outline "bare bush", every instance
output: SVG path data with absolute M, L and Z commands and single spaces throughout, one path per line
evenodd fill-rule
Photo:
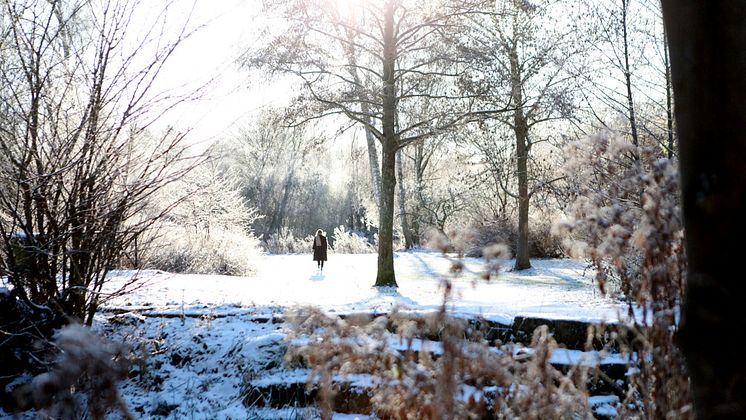
M 565 249 L 562 237 L 554 231 L 554 224 L 548 216 L 541 219 L 536 218 L 531 222 L 530 233 L 530 239 L 529 243 L 531 250 L 531 256 L 539 258 L 559 258 L 566 257 Z
M 642 415 L 656 418 L 692 416 L 688 376 L 684 358 L 674 338 L 680 326 L 678 314 L 685 290 L 686 259 L 682 245 L 683 231 L 679 199 L 678 174 L 674 164 L 666 159 L 653 159 L 654 153 L 641 147 L 634 147 L 621 139 L 603 133 L 572 145 L 571 153 L 575 158 L 569 162 L 568 171 L 584 177 L 578 184 L 577 198 L 569 210 L 568 218 L 558 225 L 558 230 L 570 236 L 567 244 L 576 255 L 589 257 L 597 270 L 597 280 L 602 291 L 607 291 L 612 279 L 628 301 L 629 324 L 622 329 L 627 332 L 619 335 L 620 346 L 626 351 L 637 351 L 640 355 L 637 373 L 632 375 L 623 415 Z
M 183 226 L 171 224 L 160 224 L 158 229 L 157 236 L 150 244 L 151 250 L 147 255 L 143 263 L 146 268 L 152 268 L 175 273 L 212 274 L 234 275 L 239 276 L 248 275 L 254 272 L 256 267 L 256 262 L 262 253 L 257 239 L 239 228 L 232 230 L 217 228 L 210 231 L 197 231 Z
M 466 256 L 475 257 L 481 257 L 483 249 L 491 244 L 511 244 L 511 253 L 516 254 L 517 228 L 514 222 L 504 219 L 499 219 L 494 221 L 471 226 L 473 232 L 472 241 L 466 251 Z M 554 232 L 552 223 L 546 219 L 532 218 L 529 229 L 530 233 L 529 245 L 531 258 L 559 258 L 565 256 L 562 238 Z
M 346 230 L 344 226 L 340 225 L 334 229 L 334 232 L 332 237 L 334 241 L 334 252 L 342 254 L 356 254 L 375 253 L 376 249 L 373 244 L 370 243 L 366 237 L 359 235 L 355 232 Z
M 52 418 L 81 418 L 85 411 L 81 406 L 81 402 L 76 396 L 85 395 L 87 402 L 87 409 L 93 419 L 103 419 L 111 410 L 118 411 L 125 419 L 134 419 L 120 395 L 117 386 L 119 381 L 126 378 L 129 368 L 134 360 L 124 344 L 105 341 L 86 327 L 78 324 L 72 324 L 58 331 L 54 337 L 54 343 L 59 351 L 59 355 L 52 369 L 35 377 L 32 382 L 19 390 L 19 398 L 23 400 L 21 406 L 43 410 Z
M 296 254 L 309 253 L 312 251 L 313 235 L 308 235 L 304 238 L 300 238 L 295 236 L 292 230 L 286 227 L 282 227 L 277 232 L 269 234 L 266 239 L 262 242 L 262 245 L 266 251 L 272 254 Z
M 255 208 L 249 207 L 241 195 L 236 181 L 223 175 L 213 161 L 209 160 L 163 190 L 162 197 L 153 203 L 148 212 L 164 215 L 144 235 L 137 250 L 130 249 L 138 266 L 179 273 L 247 275 L 254 271 L 255 264 L 261 253 L 259 241 L 253 234 L 252 224 L 261 217 Z
M 132 43 L 127 35 L 139 1 L 59 2 L 24 0 L 0 4 L 3 24 L 0 28 L 0 196 L 0 246 L 0 271 L 25 298 L 37 304 L 48 305 L 89 324 L 98 306 L 107 271 L 118 261 L 121 251 L 138 238 L 160 215 L 130 223 L 160 189 L 189 170 L 188 157 L 182 143 L 185 134 L 170 129 L 159 132 L 148 129 L 167 106 L 173 106 L 180 98 L 155 94 L 151 89 L 165 62 L 188 34 L 184 30 L 169 41 L 162 36 L 166 27 L 165 10 L 153 13 L 152 25 Z

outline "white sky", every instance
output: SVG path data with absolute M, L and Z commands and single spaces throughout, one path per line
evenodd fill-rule
M 177 0 L 169 13 L 169 25 L 176 28 L 185 20 L 194 4 L 190 27 L 203 26 L 177 49 L 164 68 L 154 89 L 158 91 L 174 89 L 178 93 L 186 93 L 210 82 L 202 98 L 196 101 L 181 105 L 163 116 L 156 127 L 170 125 L 182 130 L 189 128 L 193 130 L 190 135 L 191 143 L 206 146 L 217 140 L 232 134 L 241 123 L 264 106 L 274 103 L 282 103 L 289 95 L 288 89 L 276 84 L 270 85 L 252 77 L 249 71 L 238 67 L 235 60 L 258 38 L 258 31 L 265 20 L 260 15 L 260 0 L 223 0 L 219 1 L 201 0 L 188 1 Z

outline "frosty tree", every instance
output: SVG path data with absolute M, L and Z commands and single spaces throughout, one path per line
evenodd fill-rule
M 71 2 L 26 0 L 0 2 L 0 122 L 0 239 L 2 243 L 0 269 L 24 299 L 62 311 L 72 317 L 90 324 L 101 300 L 101 292 L 107 273 L 125 248 L 150 226 L 157 216 L 128 223 L 158 190 L 188 169 L 170 170 L 173 164 L 187 160 L 182 142 L 184 134 L 169 129 L 157 134 L 148 131 L 156 107 L 179 100 L 156 95 L 150 91 L 165 62 L 187 34 L 183 31 L 171 41 L 162 38 L 166 11 L 154 14 L 142 37 L 132 42 L 127 36 L 138 1 Z
M 412 143 L 426 139 L 473 117 L 474 98 L 458 93 L 456 83 L 463 72 L 463 66 L 451 49 L 451 37 L 459 30 L 457 18 L 467 12 L 445 1 L 426 4 L 407 0 L 387 0 L 383 2 L 338 2 L 319 0 L 296 0 L 289 2 L 269 2 L 268 10 L 280 10 L 286 25 L 280 30 L 269 30 L 268 42 L 261 48 L 247 53 L 245 64 L 279 74 L 295 76 L 302 91 L 293 108 L 294 124 L 330 116 L 343 116 L 352 124 L 360 125 L 379 142 L 382 150 L 380 196 L 378 262 L 376 286 L 396 286 L 393 259 L 394 200 L 396 189 L 396 152 Z M 428 113 L 406 111 L 427 109 Z
M 576 39 L 579 29 L 575 20 L 556 12 L 558 5 L 550 1 L 527 2 L 515 0 L 496 1 L 487 1 L 481 5 L 483 12 L 470 17 L 470 24 L 474 29 L 470 38 L 463 40 L 464 48 L 473 64 L 466 88 L 479 96 L 481 100 L 494 104 L 504 104 L 511 112 L 495 114 L 497 121 L 511 132 L 514 145 L 513 159 L 515 167 L 513 172 L 517 183 L 517 191 L 510 191 L 505 184 L 502 189 L 518 202 L 518 232 L 515 269 L 531 268 L 529 256 L 529 206 L 532 195 L 551 180 L 540 180 L 540 174 L 531 174 L 530 167 L 533 146 L 548 139 L 547 126 L 550 122 L 568 118 L 573 111 L 571 75 L 569 69 L 571 62 L 583 49 Z M 571 22 L 561 22 L 565 17 Z
M 670 160 L 676 153 L 673 125 L 673 99 L 670 81 L 670 66 L 659 2 L 652 0 L 625 0 L 620 2 L 616 1 L 588 2 L 588 14 L 591 30 L 589 34 L 590 50 L 588 67 L 578 70 L 578 89 L 582 92 L 592 118 L 599 128 L 608 129 L 615 125 L 612 121 L 618 119 L 624 121 L 615 128 L 626 136 L 632 144 L 641 146 L 655 143 Z

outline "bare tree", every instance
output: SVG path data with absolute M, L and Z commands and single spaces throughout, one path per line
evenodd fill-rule
M 588 4 L 590 27 L 587 39 L 592 47 L 590 65 L 586 68 L 578 69 L 579 88 L 588 102 L 590 115 L 601 128 L 610 129 L 615 125 L 608 120 L 622 116 L 624 128 L 619 129 L 635 147 L 654 143 L 667 157 L 672 158 L 675 154 L 673 123 L 673 105 L 667 44 L 665 40 L 659 2 L 650 0 L 605 0 Z M 634 160 L 639 160 L 639 156 L 629 156 Z M 610 111 L 611 115 L 604 115 Z
M 155 106 L 178 103 L 178 98 L 154 95 L 151 89 L 165 62 L 177 46 L 189 34 L 184 30 L 168 43 L 162 37 L 166 9 L 162 11 L 138 45 L 127 45 L 125 40 L 137 2 L 73 2 L 27 0 L 0 2 L 2 8 L 3 32 L 0 36 L 0 120 L 0 211 L 3 217 L 0 227 L 2 272 L 26 300 L 63 310 L 68 315 L 90 324 L 98 306 L 105 297 L 101 293 L 108 271 L 118 259 L 121 251 L 139 236 L 158 216 L 130 223 L 152 196 L 184 170 L 170 170 L 174 164 L 190 159 L 181 144 L 185 134 L 168 129 L 159 134 L 148 135 Z M 152 48 L 154 40 L 161 40 L 158 48 Z
M 544 181 L 529 185 L 532 178 L 529 172 L 532 147 L 550 137 L 541 128 L 552 122 L 567 119 L 572 111 L 571 83 L 572 75 L 568 73 L 569 62 L 581 52 L 583 48 L 575 42 L 578 29 L 571 17 L 564 16 L 569 22 L 565 24 L 558 23 L 559 15 L 570 13 L 569 9 L 548 1 L 528 2 L 516 0 L 494 2 L 485 2 L 482 15 L 475 15 L 473 25 L 476 29 L 473 36 L 464 47 L 476 64 L 472 79 L 465 85 L 467 89 L 482 93 L 484 100 L 500 103 L 508 98 L 510 113 L 498 114 L 498 121 L 511 129 L 514 138 L 515 150 L 514 156 L 517 191 L 509 193 L 518 201 L 518 232 L 515 269 L 530 269 L 529 248 L 529 206 L 532 195 L 548 182 Z
M 438 2 L 425 5 L 407 0 L 387 0 L 383 2 L 344 3 L 346 8 L 360 7 L 354 24 L 340 18 L 339 4 L 314 0 L 298 0 L 269 5 L 281 9 L 288 26 L 280 33 L 272 37 L 264 47 L 247 55 L 246 64 L 297 77 L 304 95 L 296 105 L 297 123 L 318 118 L 340 115 L 368 130 L 380 143 L 382 150 L 381 185 L 377 286 L 396 286 L 393 262 L 393 245 L 394 199 L 396 191 L 396 156 L 399 149 L 467 120 L 474 115 L 472 111 L 473 98 L 455 93 L 455 84 L 463 69 L 453 55 L 447 54 L 448 36 L 453 30 L 461 11 Z M 407 104 L 428 101 L 428 115 L 406 113 Z M 355 36 L 340 36 L 336 27 L 351 31 Z M 359 55 L 353 60 L 348 59 L 351 48 Z
M 690 372 L 696 418 L 742 418 L 746 416 L 746 364 L 738 362 L 744 350 L 743 345 L 729 339 L 737 333 L 746 320 L 742 306 L 742 298 L 746 293 L 746 285 L 733 271 L 733 266 L 745 253 L 746 224 L 743 217 L 746 212 L 746 166 L 742 163 L 746 152 L 746 106 L 743 101 L 746 91 L 746 6 L 737 2 L 709 2 L 664 0 L 663 9 L 670 50 L 675 110 L 679 141 L 686 251 L 688 259 L 687 288 L 681 323 L 680 340 Z M 726 345 L 717 345 L 724 340 L 728 341 Z
M 464 185 L 465 177 L 463 173 L 464 167 L 458 152 L 455 139 L 459 134 L 454 132 L 441 134 L 429 141 L 416 143 L 403 150 L 404 162 L 397 163 L 407 164 L 408 170 L 414 178 L 409 183 L 411 190 L 410 199 L 407 203 L 409 210 L 405 210 L 410 217 L 411 225 L 410 232 L 413 244 L 419 244 L 427 230 L 434 229 L 442 234 L 446 234 L 446 226 L 454 220 L 454 216 L 464 210 L 466 201 L 465 196 L 468 189 Z M 400 176 L 400 184 L 405 180 Z
M 250 127 L 238 133 L 235 137 L 216 145 L 213 152 L 219 157 L 223 171 L 241 182 L 243 197 L 255 206 L 264 217 L 254 225 L 255 230 L 266 237 L 277 232 L 284 227 L 297 231 L 313 232 L 317 227 L 332 228 L 338 225 L 339 220 L 328 221 L 318 217 L 308 217 L 308 210 L 318 207 L 309 203 L 331 201 L 324 191 L 326 184 L 318 182 L 329 169 L 321 160 L 324 153 L 319 153 L 325 137 L 314 133 L 311 128 L 283 126 L 283 115 L 276 110 L 265 110 Z
M 415 222 L 406 209 L 407 195 L 404 179 L 404 171 L 402 159 L 402 151 L 400 148 L 397 158 L 397 173 L 399 188 L 399 216 L 401 223 L 402 232 L 405 242 L 405 249 L 410 249 L 419 242 L 415 239 L 415 233 L 410 223 Z

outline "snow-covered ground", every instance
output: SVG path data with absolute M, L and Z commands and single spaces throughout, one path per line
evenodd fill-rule
M 450 262 L 438 253 L 415 252 L 394 254 L 398 289 L 380 290 L 373 287 L 377 262 L 375 254 L 348 255 L 331 255 L 322 274 L 318 274 L 310 255 L 269 255 L 261 258 L 256 275 L 249 277 L 235 277 L 212 275 L 181 275 L 153 272 L 139 272 L 139 276 L 147 280 L 147 286 L 125 297 L 110 302 L 107 306 L 120 308 L 145 307 L 172 313 L 189 312 L 238 313 L 279 310 L 297 305 L 314 305 L 332 313 L 367 312 L 386 312 L 396 305 L 419 311 L 436 310 L 442 302 L 441 280 L 449 275 Z M 508 261 L 497 279 L 486 282 L 479 278 L 485 267 L 480 259 L 465 259 L 465 273 L 454 281 L 456 293 L 451 305 L 455 313 L 467 316 L 480 315 L 488 319 L 509 324 L 516 315 L 528 315 L 552 318 L 598 321 L 616 321 L 624 309 L 620 304 L 600 295 L 592 279 L 593 273 L 584 262 L 568 260 L 532 260 L 533 269 L 510 273 L 512 262 Z M 108 287 L 112 290 L 135 273 L 131 272 L 114 272 Z
M 304 408 L 270 409 L 247 409 L 242 400 L 247 384 L 263 376 L 274 381 L 286 375 L 305 375 L 302 371 L 288 372 L 281 365 L 286 342 L 282 323 L 254 323 L 256 317 L 282 313 L 294 305 L 315 305 L 330 313 L 385 312 L 397 304 L 415 312 L 436 310 L 442 302 L 441 280 L 449 275 L 450 262 L 437 252 L 396 253 L 395 266 L 399 288 L 395 290 L 379 290 L 373 287 L 376 270 L 376 255 L 331 255 L 323 274 L 318 273 L 310 255 L 271 255 L 262 257 L 256 274 L 248 278 L 211 275 L 180 275 L 149 271 L 114 271 L 107 287 L 110 292 L 136 274 L 146 284 L 132 293 L 109 302 L 96 318 L 95 329 L 112 339 L 139 344 L 147 359 L 136 376 L 123 382 L 120 388 L 123 399 L 136 418 L 203 419 L 243 419 L 306 418 L 314 415 Z M 533 269 L 519 272 L 507 271 L 513 264 L 508 260 L 500 277 L 489 282 L 479 279 L 485 265 L 479 259 L 465 259 L 465 273 L 454 281 L 456 295 L 450 305 L 455 313 L 462 316 L 483 316 L 509 325 L 516 315 L 532 315 L 550 318 L 614 322 L 624 310 L 621 304 L 600 295 L 592 279 L 594 273 L 583 262 L 567 260 L 532 260 Z M 554 356 L 568 360 L 582 357 L 570 351 L 563 351 Z M 364 416 L 340 415 L 334 419 L 368 418 Z M 600 405 L 606 401 L 591 401 Z

